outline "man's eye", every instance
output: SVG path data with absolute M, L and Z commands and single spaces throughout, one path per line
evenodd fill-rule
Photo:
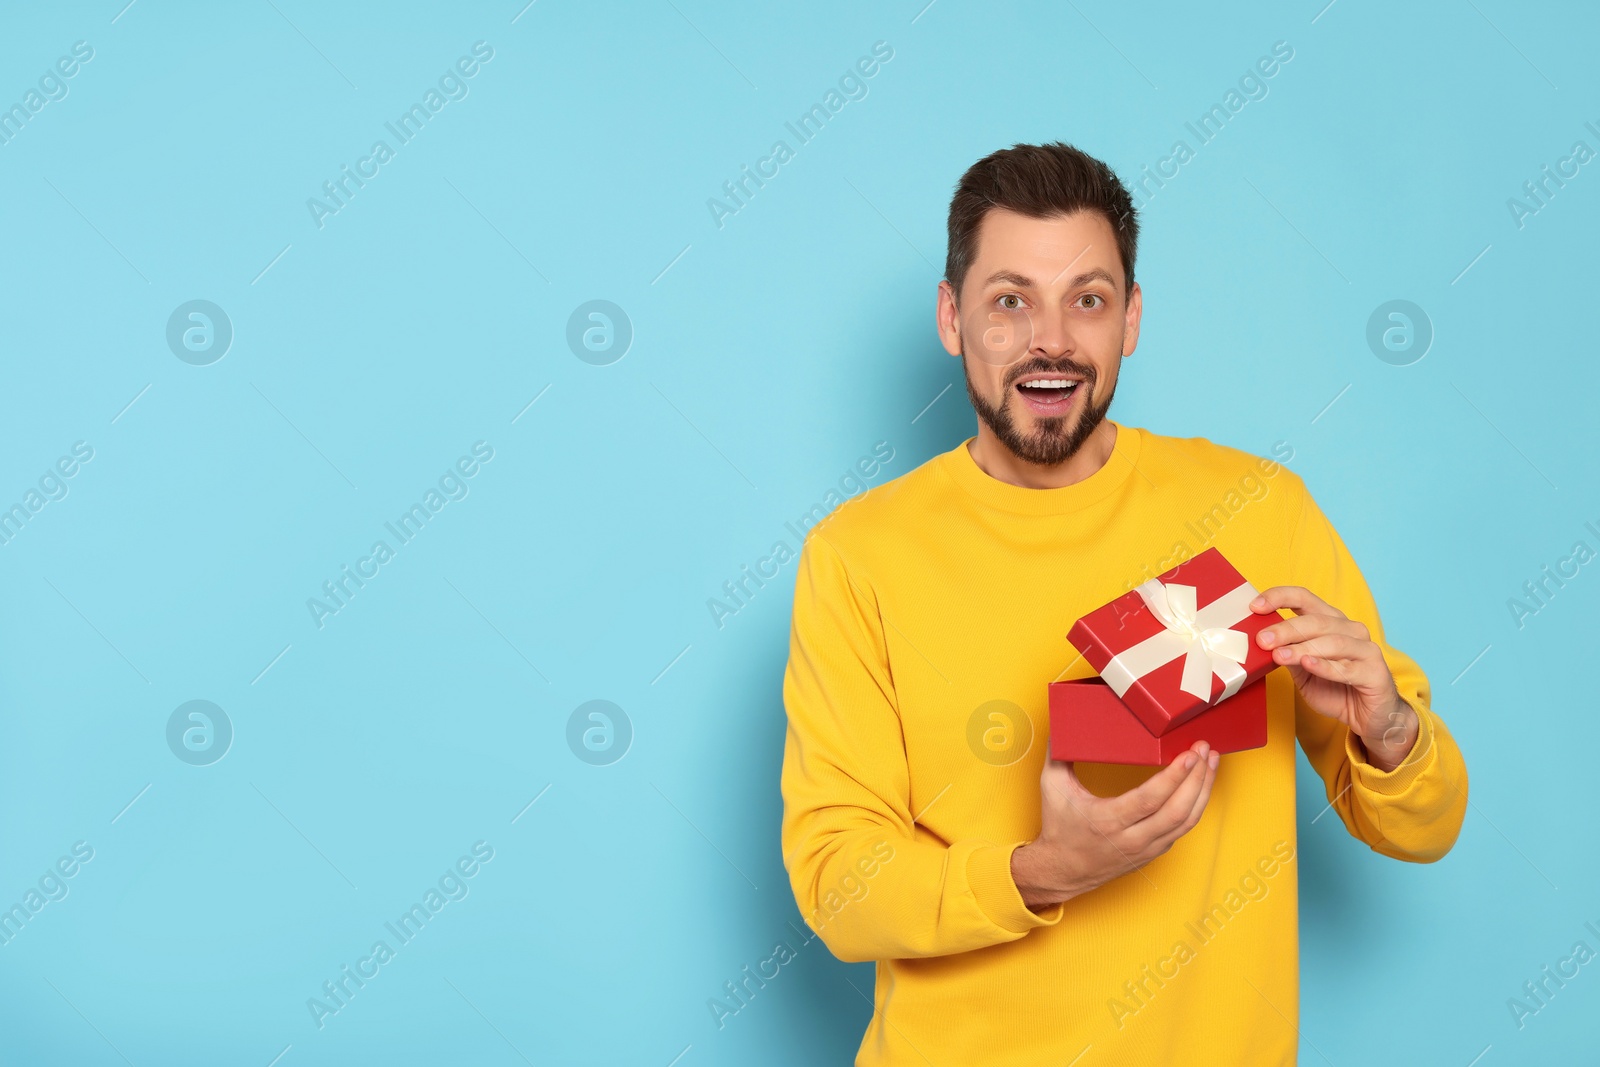
M 1091 308 L 1103 306 L 1104 302 L 1103 298 L 1096 294 L 1086 294 L 1081 298 L 1085 301 L 1093 301 L 1093 303 L 1086 305 Z
M 1014 294 L 1008 294 L 999 298 L 999 302 L 1001 307 L 1007 310 L 1016 310 L 1020 309 L 1022 302 L 1020 297 Z

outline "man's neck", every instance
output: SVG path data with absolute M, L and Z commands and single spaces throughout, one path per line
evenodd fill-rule
M 1023 488 L 1046 489 L 1059 488 L 1075 484 L 1089 477 L 1105 465 L 1115 446 L 1117 427 L 1108 420 L 1102 421 L 1086 442 L 1069 458 L 1056 465 L 1035 464 L 1020 458 L 1004 446 L 988 427 L 980 421 L 977 435 L 968 447 L 975 464 L 986 474 L 1000 481 Z

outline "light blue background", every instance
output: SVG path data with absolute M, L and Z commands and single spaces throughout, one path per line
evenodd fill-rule
M 1301 766 L 1302 1061 L 1342 1063 L 1548 1063 L 1593 1047 L 1600 964 L 1589 966 L 1519 1032 L 1505 1002 L 1599 921 L 1593 658 L 1600 566 L 1589 565 L 1519 630 L 1506 601 L 1600 522 L 1595 465 L 1594 253 L 1600 171 L 1591 163 L 1519 230 L 1505 202 L 1600 123 L 1594 12 L 1577 4 L 1323 2 L 1131 9 L 955 0 L 753 6 L 705 0 L 416 6 L 112 1 L 8 11 L 0 35 L 0 103 L 10 104 L 79 39 L 95 56 L 0 152 L 6 240 L 0 262 L 0 504 L 10 506 L 80 439 L 95 456 L 0 552 L 0 906 L 16 901 L 79 839 L 96 855 L 0 952 L 0 1059 L 33 1064 L 633 1063 L 651 1065 L 847 1063 L 869 1016 L 871 967 L 838 964 L 817 941 L 720 1031 L 705 1002 L 800 924 L 778 854 L 781 699 L 793 565 L 719 631 L 705 604 L 881 440 L 897 476 L 973 432 L 959 374 L 930 327 L 950 189 L 974 159 L 1013 142 L 1067 139 L 1134 179 L 1281 39 L 1295 58 L 1147 204 L 1139 267 L 1147 315 L 1113 413 L 1123 422 L 1265 452 L 1281 440 L 1373 584 L 1393 641 L 1422 662 L 1472 771 L 1472 804 L 1457 849 L 1433 867 L 1396 864 L 1350 840 Z M 469 487 L 319 631 L 305 605 L 479 439 L 496 450 Z M 479 839 L 495 859 L 321 1031 L 305 1005 Z M 305 205 L 479 39 L 494 59 L 321 230 Z M 882 39 L 895 51 L 868 87 L 719 230 L 705 204 Z M 1379 361 L 1364 341 L 1369 313 L 1397 297 L 1423 306 L 1437 334 L 1425 359 L 1402 368 Z M 622 706 L 636 733 L 625 759 L 604 768 L 579 762 L 564 739 L 572 709 L 597 697 Z M 186 766 L 166 746 L 167 716 L 191 698 L 219 703 L 237 733 L 220 763 Z M 592 367 L 566 347 L 567 316 L 591 298 L 623 306 L 636 334 L 620 363 Z M 236 334 L 220 363 L 192 367 L 166 347 L 167 316 L 192 298 L 223 306 Z

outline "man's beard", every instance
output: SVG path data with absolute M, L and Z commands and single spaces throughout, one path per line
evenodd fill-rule
M 1067 358 L 1057 361 L 1035 358 L 1023 360 L 1008 369 L 1004 382 L 1004 397 L 997 408 L 976 392 L 963 355 L 963 366 L 969 400 L 978 416 L 992 431 L 1006 449 L 1023 461 L 1042 466 L 1055 466 L 1074 456 L 1105 419 L 1114 395 L 1115 383 L 1101 402 L 1094 403 L 1098 374 L 1092 365 Z M 1074 411 L 1071 415 L 1036 419 L 1037 428 L 1031 435 L 1020 432 L 1012 415 L 1013 383 L 1021 377 L 1039 372 L 1070 374 L 1084 379 L 1076 390 L 1089 392 L 1081 401 L 1074 395 Z

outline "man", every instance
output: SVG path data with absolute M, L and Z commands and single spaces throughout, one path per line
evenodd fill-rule
M 1273 462 L 1195 438 L 1170 438 L 1106 420 L 1122 362 L 1137 346 L 1143 297 L 1133 277 L 1138 222 L 1127 190 L 1104 164 L 1061 143 L 997 151 L 964 174 L 950 207 L 946 279 L 939 284 L 937 325 L 945 349 L 962 359 L 978 435 L 905 475 L 847 502 L 808 535 L 799 566 L 784 695 L 789 721 L 782 776 L 784 861 L 803 916 L 840 960 L 877 960 L 875 1006 L 856 1064 L 1008 1065 L 1091 1064 L 1288 1064 L 1296 1061 L 1298 1013 L 1295 742 L 1298 738 L 1346 830 L 1385 856 L 1434 862 L 1453 846 L 1464 816 L 1468 780 L 1460 751 L 1429 703 L 1429 683 L 1417 664 L 1385 642 L 1372 595 L 1341 540 L 1297 476 Z M 1201 742 L 1162 769 L 1047 761 L 1047 682 L 1094 674 L 1063 638 L 1074 619 L 1214 545 L 1262 592 L 1254 611 L 1290 610 L 1259 636 L 1284 668 L 1268 675 L 1268 745 L 1220 758 Z

